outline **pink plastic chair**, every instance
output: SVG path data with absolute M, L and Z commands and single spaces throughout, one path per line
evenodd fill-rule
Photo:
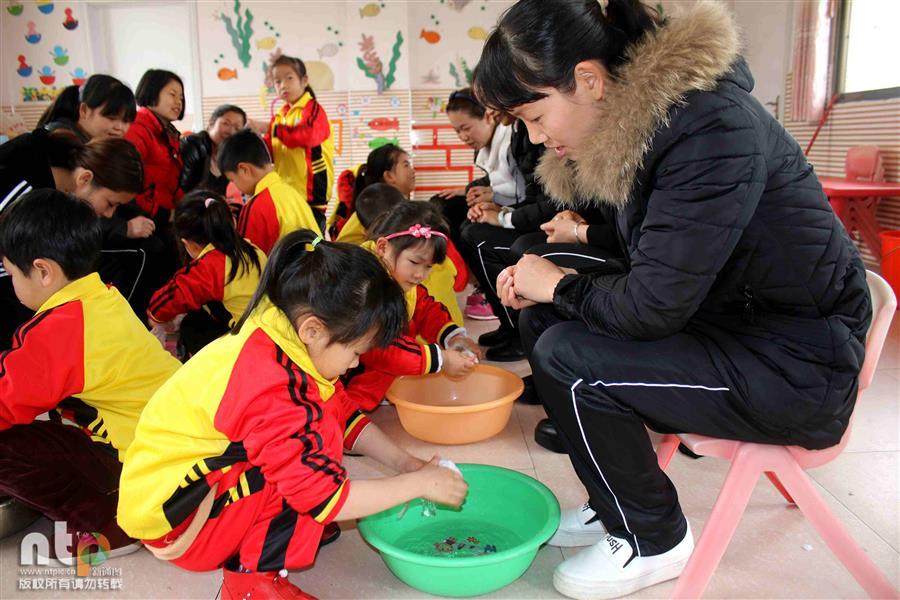
M 870 197 L 850 198 L 832 197 L 830 201 L 832 208 L 849 233 L 858 231 L 863 241 L 875 257 L 881 259 L 881 244 L 879 239 L 880 227 L 877 217 L 877 210 L 880 197 Z M 855 146 L 848 149 L 845 161 L 845 178 L 849 181 L 885 181 L 884 165 L 881 153 L 877 146 Z
M 691 434 L 666 435 L 657 450 L 659 465 L 663 470 L 667 467 L 680 441 L 698 455 L 724 458 L 732 463 L 708 521 L 688 562 L 674 589 L 672 598 L 697 598 L 701 596 L 720 561 L 736 529 L 760 474 L 764 472 L 790 503 L 795 503 L 835 554 L 872 598 L 898 598 L 897 590 L 856 543 L 820 496 L 804 471 L 830 462 L 842 452 L 848 441 L 853 417 L 838 446 L 814 451 L 794 446 L 783 446 L 732 441 Z M 877 274 L 867 271 L 867 281 L 872 298 L 873 320 L 867 336 L 865 360 L 859 378 L 859 395 L 870 385 L 897 305 L 897 300 L 889 285 Z

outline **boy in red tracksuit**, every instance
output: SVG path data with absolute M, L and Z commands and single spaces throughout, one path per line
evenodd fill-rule
M 274 169 L 270 155 L 263 141 L 251 131 L 245 130 L 237 133 L 223 143 L 218 156 L 219 169 L 242 193 L 253 196 L 241 210 L 238 222 L 238 232 L 268 255 L 277 241 L 289 233 L 299 229 L 307 229 L 321 234 L 321 230 L 310 206 L 294 188 L 285 181 Z
M 115 524 L 121 461 L 133 440 L 139 416 L 152 395 L 181 366 L 145 328 L 121 294 L 103 283 L 93 268 L 100 254 L 100 223 L 91 206 L 67 194 L 49 188 L 26 193 L 7 209 L 0 221 L 0 254 L 21 302 L 37 313 L 16 331 L 11 349 L 0 355 L 0 495 L 8 495 L 56 520 L 67 523 L 69 539 L 53 548 L 71 547 L 70 555 L 82 544 L 83 532 L 106 537 L 108 556 L 123 555 L 140 547 Z M 58 559 L 72 565 L 72 556 L 56 555 Z M 50 421 L 36 419 L 49 411 Z

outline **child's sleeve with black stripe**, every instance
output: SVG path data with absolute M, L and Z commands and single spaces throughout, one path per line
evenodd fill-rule
M 294 125 L 275 125 L 274 134 L 287 148 L 310 148 L 321 145 L 331 134 L 330 124 L 325 113 L 315 100 L 311 100 L 304 109 L 301 121 Z
M 237 376 L 245 383 L 236 385 L 231 382 L 215 416 L 215 426 L 231 439 L 243 443 L 249 462 L 260 467 L 267 481 L 272 482 L 291 507 L 323 524 L 333 520 L 346 500 L 350 484 L 347 474 L 338 457 L 329 456 L 325 449 L 321 428 L 323 410 L 315 382 L 296 367 L 284 366 L 285 373 L 272 380 L 260 392 L 255 381 L 258 376 Z
M 179 270 L 170 281 L 153 295 L 148 306 L 148 317 L 158 323 L 166 323 L 181 314 L 201 309 L 203 305 L 213 301 L 222 301 L 224 297 L 225 263 L 225 255 L 219 252 L 210 252 Z
M 412 318 L 417 334 L 430 343 L 439 345 L 447 348 L 447 341 L 456 335 L 463 334 L 465 330 L 454 323 L 449 311 L 445 305 L 431 296 L 424 286 L 420 285 L 417 288 L 417 300 L 415 310 Z
M 366 369 L 373 369 L 391 376 L 419 375 L 439 372 L 442 362 L 441 351 L 437 343 L 424 344 L 409 336 L 399 336 L 386 348 L 373 348 L 361 356 L 360 360 Z
M 240 235 L 261 249 L 266 255 L 270 254 L 272 249 L 279 239 L 280 229 L 277 213 L 271 194 L 268 189 L 265 189 L 248 202 L 242 209 L 238 223 L 238 231 Z
M 80 302 L 72 302 L 40 313 L 18 329 L 14 337 L 12 348 L 0 354 L 0 431 L 16 425 L 31 423 L 39 415 L 54 409 L 64 399 L 84 390 L 84 319 Z

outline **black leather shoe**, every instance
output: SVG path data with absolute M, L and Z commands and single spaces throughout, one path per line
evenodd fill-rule
M 512 362 L 524 359 L 526 356 L 519 339 L 515 336 L 494 347 L 488 349 L 485 353 L 485 357 L 488 361 L 497 362 Z
M 680 443 L 678 447 L 678 451 L 682 454 L 692 459 L 699 459 L 703 457 L 697 454 L 692 451 L 684 444 Z
M 320 548 L 337 540 L 340 536 L 341 532 L 340 528 L 336 522 L 332 522 L 324 527 L 323 533 L 320 542 Z
M 549 418 L 540 420 L 535 429 L 534 438 L 537 443 L 544 448 L 556 453 L 567 454 L 567 451 L 562 442 L 555 425 Z
M 528 405 L 538 405 L 542 403 L 537 395 L 532 375 L 529 375 L 522 378 L 524 385 L 523 391 L 517 400 L 518 403 Z
M 479 345 L 486 347 L 493 347 L 505 342 L 515 334 L 511 328 L 501 327 L 493 331 L 480 335 L 477 341 Z

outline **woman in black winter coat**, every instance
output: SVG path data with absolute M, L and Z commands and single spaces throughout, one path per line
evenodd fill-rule
M 568 274 L 545 259 L 529 255 L 497 277 L 500 295 L 509 306 L 525 309 L 520 324 L 537 392 L 590 498 L 585 506 L 565 512 L 552 545 L 594 545 L 560 564 L 553 579 L 558 591 L 573 597 L 616 597 L 679 575 L 694 545 L 671 482 L 659 468 L 644 425 L 666 432 L 689 432 L 745 441 L 823 448 L 839 443 L 853 409 L 871 311 L 862 260 L 829 205 L 814 172 L 795 141 L 750 93 L 754 81 L 738 50 L 738 32 L 726 7 L 701 1 L 663 23 L 653 11 L 632 0 L 522 0 L 510 9 L 487 41 L 475 75 L 475 91 L 488 107 L 510 112 L 525 122 L 532 140 L 549 148 L 536 172 L 547 193 L 564 204 L 583 197 L 616 208 L 618 235 L 626 252 L 625 268 L 586 275 Z
M 216 108 L 211 115 L 208 129 L 182 138 L 181 143 L 181 156 L 183 164 L 179 187 L 186 193 L 196 189 L 207 189 L 224 196 L 228 183 L 227 178 L 219 172 L 215 159 L 218 148 L 224 141 L 246 126 L 246 113 L 237 106 L 226 104 Z

